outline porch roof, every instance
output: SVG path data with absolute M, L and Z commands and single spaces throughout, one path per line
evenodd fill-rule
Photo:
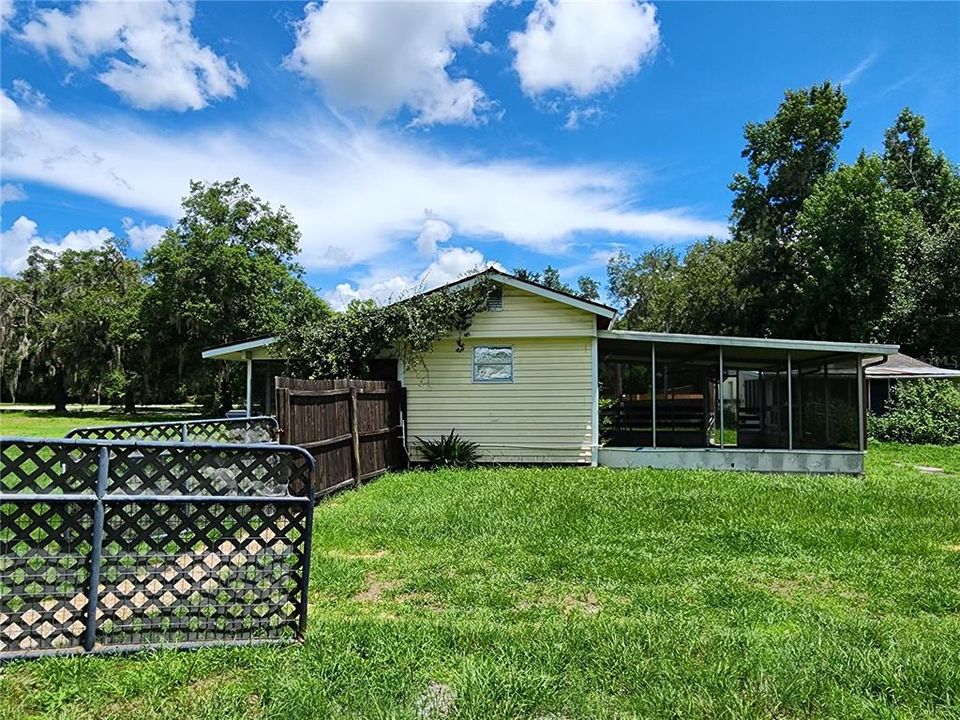
M 883 362 L 864 369 L 868 379 L 937 378 L 960 378 L 960 370 L 937 367 L 902 353 L 897 353 L 890 356 Z
M 689 361 L 699 358 L 709 362 L 715 360 L 710 348 L 724 347 L 724 361 L 754 364 L 782 361 L 788 351 L 796 364 L 811 361 L 825 361 L 845 355 L 886 356 L 897 353 L 899 345 L 799 340 L 767 338 L 683 334 L 616 330 L 604 330 L 597 333 L 600 353 L 608 357 L 634 358 L 647 351 L 652 344 L 656 344 L 658 356 L 683 359 Z
M 261 337 L 203 350 L 201 355 L 203 359 L 211 359 L 241 361 L 249 359 L 257 360 L 270 359 L 284 359 L 278 345 L 278 337 Z

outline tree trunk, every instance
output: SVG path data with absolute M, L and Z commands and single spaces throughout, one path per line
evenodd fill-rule
M 221 405 L 219 414 L 222 417 L 226 416 L 226 413 L 233 408 L 231 390 L 230 375 L 228 367 L 222 372 L 220 380 L 220 403 Z
M 65 371 L 61 366 L 57 366 L 55 373 L 53 390 L 54 394 L 54 412 L 67 413 L 67 397 Z
M 128 386 L 125 390 L 123 412 L 130 414 L 136 414 L 136 407 L 135 396 L 132 388 Z

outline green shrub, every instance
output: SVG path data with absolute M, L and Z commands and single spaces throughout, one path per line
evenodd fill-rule
M 477 443 L 467 440 L 456 434 L 455 430 L 451 430 L 450 436 L 442 436 L 438 439 L 424 439 L 416 436 L 417 447 L 427 464 L 431 467 L 455 467 L 462 468 L 476 465 L 480 457 L 479 447 Z
M 919 379 L 898 382 L 892 389 L 885 414 L 876 416 L 871 414 L 868 418 L 868 427 L 871 436 L 877 439 L 908 443 L 953 444 L 960 443 L 960 384 L 947 380 Z

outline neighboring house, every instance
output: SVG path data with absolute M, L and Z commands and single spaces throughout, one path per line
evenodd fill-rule
M 868 383 L 867 406 L 870 411 L 879 414 L 883 412 L 893 387 L 900 382 L 918 379 L 949 379 L 960 382 L 960 370 L 937 367 L 903 353 L 898 352 L 887 357 L 881 362 L 866 367 L 865 372 Z
M 698 467 L 819 472 L 862 472 L 866 446 L 864 360 L 897 353 L 898 346 L 636 332 L 610 330 L 616 310 L 491 269 L 483 272 L 500 288 L 488 311 L 477 315 L 460 347 L 454 337 L 439 341 L 416 368 L 397 363 L 393 372 L 407 394 L 406 434 L 412 460 L 418 460 L 415 437 L 435 438 L 452 430 L 477 443 L 486 462 L 672 467 Z M 259 373 L 256 366 L 282 358 L 282 351 L 271 337 L 204 351 L 205 358 L 248 361 L 248 409 L 262 396 L 264 411 L 272 404 L 269 363 Z M 472 275 L 445 287 L 454 288 L 475 281 Z

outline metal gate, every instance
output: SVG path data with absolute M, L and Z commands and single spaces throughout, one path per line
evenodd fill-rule
M 302 636 L 305 630 L 313 505 L 313 458 L 301 448 L 264 444 L 237 445 L 114 440 L 2 438 L 0 448 L 0 660 L 77 652 L 141 649 L 145 647 L 282 642 Z

